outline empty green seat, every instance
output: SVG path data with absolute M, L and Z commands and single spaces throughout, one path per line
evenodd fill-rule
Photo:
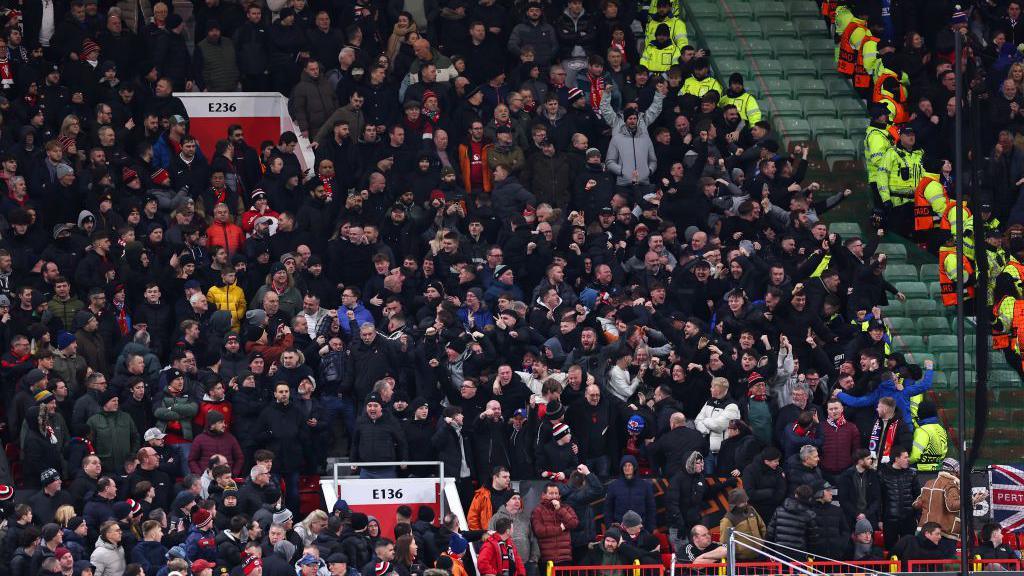
M 906 351 L 916 351 L 924 349 L 924 342 L 922 337 L 917 335 L 900 335 L 893 338 L 893 343 L 899 350 Z
M 918 351 L 914 351 L 909 353 L 906 358 L 908 362 L 917 364 L 921 365 L 927 360 L 931 360 L 937 363 L 936 355 L 930 353 Z
M 793 86 L 791 82 L 782 78 L 763 78 L 754 84 L 759 84 L 763 83 L 768 94 L 761 94 L 761 100 L 758 104 L 763 108 L 765 105 L 765 98 L 769 95 L 773 98 L 783 97 L 788 98 L 792 98 L 793 94 Z
M 764 77 L 775 77 L 780 78 L 785 76 L 785 70 L 782 64 L 779 60 L 762 58 L 752 61 L 750 67 L 751 71 Z
M 846 130 L 844 124 L 837 118 L 815 117 L 811 121 L 812 134 L 814 138 L 819 139 L 824 136 L 833 136 L 843 138 L 846 136 Z
M 938 367 L 947 372 L 950 380 L 955 385 L 956 380 L 957 358 L 957 352 L 946 352 L 938 355 Z M 973 371 L 975 367 L 974 357 L 969 354 L 964 354 L 964 360 L 965 370 Z M 972 377 L 966 381 L 970 384 L 974 381 Z
M 880 243 L 876 252 L 877 253 L 885 253 L 889 262 L 905 262 L 907 259 L 907 253 L 906 248 L 903 244 L 895 243 Z
M 928 345 L 929 352 L 940 354 L 946 352 L 956 352 L 958 339 L 953 335 L 945 335 L 937 334 L 929 336 Z
M 746 59 L 731 57 L 714 57 L 713 62 L 718 73 L 717 76 L 727 80 L 730 75 L 735 72 L 741 73 L 745 79 L 750 76 Z
M 771 43 L 767 40 L 759 38 L 754 38 L 746 37 L 737 42 L 738 46 L 739 54 L 743 57 L 763 58 L 772 56 L 773 50 Z
M 828 230 L 845 238 L 860 236 L 862 233 L 860 225 L 855 222 L 833 222 L 828 225 Z
M 902 282 L 895 282 L 894 284 L 897 289 L 905 294 L 907 298 L 924 299 L 929 298 L 928 289 L 925 283 L 917 281 L 904 281 Z
M 829 96 L 834 97 L 847 97 L 852 95 L 852 85 L 846 78 L 839 76 L 823 76 L 823 82 L 825 83 Z M 812 54 L 812 61 L 814 60 L 814 56 Z M 819 75 L 821 72 L 820 67 L 819 69 Z
M 788 12 L 786 5 L 782 2 L 766 1 L 756 1 L 752 5 L 754 16 L 759 19 L 766 18 L 788 18 Z
M 803 76 L 794 77 L 790 75 L 792 85 L 795 92 L 802 97 L 810 96 L 827 97 L 827 89 L 823 81 L 813 77 L 801 77 Z M 845 126 L 843 131 L 845 134 Z
M 771 114 L 773 118 L 778 117 L 802 118 L 803 114 L 802 106 L 797 99 L 781 98 L 773 98 L 769 101 L 761 103 L 761 107 L 762 111 L 767 111 Z
M 869 121 L 866 117 L 858 117 L 852 116 L 850 117 L 843 117 L 842 119 L 847 129 L 847 133 L 851 139 L 862 139 L 864 138 Z M 830 96 L 834 97 L 835 96 L 830 90 Z
M 989 380 L 992 385 L 1009 387 L 1019 385 L 1021 381 L 1018 373 L 1013 370 L 991 370 Z
M 740 56 L 739 46 L 735 41 L 723 38 L 709 38 L 706 42 L 707 48 L 711 56 L 715 58 L 736 58 Z
M 791 18 L 806 17 L 820 17 L 820 9 L 813 0 L 791 0 L 786 3 L 787 5 L 788 13 Z
M 731 25 L 735 27 L 735 33 L 738 37 L 755 38 L 761 38 L 765 37 L 759 22 L 751 18 L 749 19 L 739 19 L 731 22 Z
M 828 37 L 828 30 L 822 18 L 799 18 L 789 21 L 793 23 L 795 28 L 798 32 L 800 36 L 805 38 L 819 36 L 824 37 Z
M 817 68 L 814 62 L 804 57 L 789 57 L 782 60 L 782 65 L 787 78 L 798 78 L 805 77 L 814 78 L 818 76 Z M 822 96 L 824 96 L 824 88 L 822 85 Z
M 717 38 L 734 38 L 734 33 L 731 27 L 728 23 L 709 18 L 701 18 L 698 24 L 700 31 L 706 39 Z
M 913 319 L 902 317 L 890 317 L 883 320 L 888 327 L 890 332 L 893 336 L 905 336 L 917 335 L 916 327 Z
M 920 280 L 926 282 L 938 282 L 938 264 L 934 263 L 928 263 L 920 265 Z
M 772 37 L 770 41 L 775 57 L 778 58 L 788 56 L 794 56 L 805 57 L 807 53 L 803 42 L 796 38 L 784 37 Z
M 760 21 L 760 28 L 765 38 L 782 37 L 791 37 L 796 38 L 799 33 L 793 22 L 787 19 L 781 19 L 773 18 Z
M 741 0 L 731 0 L 725 3 L 722 9 L 723 16 L 727 18 L 744 19 L 751 19 L 755 13 L 751 3 Z
M 802 99 L 804 114 L 806 118 L 819 117 L 826 117 L 835 118 L 836 116 L 834 104 L 829 99 L 822 97 L 804 97 Z
M 835 47 L 835 43 L 831 38 L 812 37 L 803 39 L 803 43 L 809 56 L 825 56 L 834 57 Z
M 823 76 L 826 73 L 831 72 L 838 76 L 836 69 L 836 65 L 834 56 L 829 56 L 824 55 L 820 56 L 812 56 L 810 60 L 814 61 L 819 71 L 819 75 Z
M 773 119 L 774 130 L 782 136 L 783 144 L 787 147 L 792 143 L 806 141 L 810 140 L 812 133 L 810 124 L 806 119 L 781 116 L 775 116 Z
M 842 118 L 848 117 L 865 118 L 866 110 L 863 104 L 860 100 L 852 98 L 837 98 L 834 103 L 838 116 Z
M 916 318 L 926 316 L 934 316 L 938 314 L 938 305 L 935 300 L 927 299 L 908 299 L 906 302 L 906 316 Z
M 929 286 L 929 293 L 931 298 L 936 299 L 941 298 L 941 285 L 937 282 L 929 282 L 925 283 Z
M 917 326 L 917 332 L 923 336 L 944 335 L 950 334 L 948 321 L 945 317 L 937 316 L 919 317 L 916 322 Z
M 833 170 L 836 162 L 843 161 L 853 163 L 857 158 L 857 150 L 854 144 L 849 140 L 845 138 L 829 137 L 824 137 L 818 140 L 818 144 L 825 161 L 829 168 L 829 170 Z
M 721 18 L 721 11 L 718 2 L 687 2 L 686 9 L 690 20 L 696 19 L 705 20 L 716 21 Z
M 888 264 L 885 274 L 886 279 L 894 283 L 901 282 L 914 281 L 918 281 L 918 272 L 915 266 L 903 263 Z
M 883 313 L 883 317 L 906 317 L 906 308 L 905 304 L 895 299 L 890 299 L 888 304 L 881 307 Z
M 950 385 L 946 372 L 938 370 L 934 372 L 932 384 L 934 389 L 947 389 Z

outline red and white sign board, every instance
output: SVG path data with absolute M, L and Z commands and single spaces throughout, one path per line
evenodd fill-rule
M 300 144 L 297 155 L 304 170 L 310 168 L 314 161 L 313 152 L 307 139 L 302 137 L 288 110 L 288 99 L 276 92 L 207 92 L 199 93 L 185 92 L 173 94 L 183 102 L 190 120 L 189 133 L 197 139 L 204 154 L 208 159 L 213 157 L 216 141 L 227 138 L 227 130 L 230 125 L 237 124 L 242 126 L 247 144 L 255 149 L 259 148 L 261 142 L 268 140 L 277 144 L 281 133 L 292 130 L 299 138 Z
M 375 517 L 380 524 L 382 536 L 393 538 L 396 510 L 400 505 L 409 505 L 415 513 L 422 504 L 434 509 L 436 519 L 440 516 L 439 505 L 439 481 L 435 478 L 379 479 L 339 479 L 336 486 L 332 478 L 322 478 L 321 483 L 327 510 L 332 510 L 335 502 L 340 498 L 346 501 L 351 509 Z

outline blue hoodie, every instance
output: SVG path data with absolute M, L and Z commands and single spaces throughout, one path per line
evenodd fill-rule
M 620 469 L 627 463 L 631 463 L 634 468 L 634 476 L 630 480 L 621 476 L 615 480 L 608 486 L 606 495 L 604 516 L 606 524 L 616 523 L 620 522 L 624 514 L 630 510 L 637 512 L 643 520 L 644 526 L 651 527 L 656 526 L 656 511 L 653 487 L 650 482 L 636 475 L 639 469 L 637 459 L 631 455 L 624 455 L 620 461 Z
M 864 396 L 856 397 L 842 392 L 838 393 L 838 398 L 844 405 L 852 407 L 867 407 L 876 405 L 878 400 L 883 397 L 890 397 L 894 399 L 904 422 L 910 430 L 914 430 L 910 398 L 931 389 L 934 372 L 933 370 L 926 370 L 921 380 L 916 382 L 905 378 L 903 390 L 897 390 L 895 382 L 891 379 L 881 382 L 875 390 Z

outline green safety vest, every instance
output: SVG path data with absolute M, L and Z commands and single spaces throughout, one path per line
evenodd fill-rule
M 937 423 L 930 423 L 917 427 L 914 433 L 910 458 L 912 463 L 916 464 L 917 469 L 922 472 L 938 471 L 946 454 L 948 446 L 948 437 L 942 425 Z

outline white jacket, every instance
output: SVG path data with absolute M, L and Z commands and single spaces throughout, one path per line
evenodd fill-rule
M 642 382 L 639 377 L 631 378 L 628 370 L 613 365 L 608 372 L 606 386 L 608 392 L 620 400 L 626 402 L 633 394 Z
M 737 404 L 726 398 L 719 400 L 712 398 L 703 407 L 695 419 L 695 428 L 709 439 L 710 452 L 717 453 L 725 436 L 728 425 L 731 420 L 742 418 Z

